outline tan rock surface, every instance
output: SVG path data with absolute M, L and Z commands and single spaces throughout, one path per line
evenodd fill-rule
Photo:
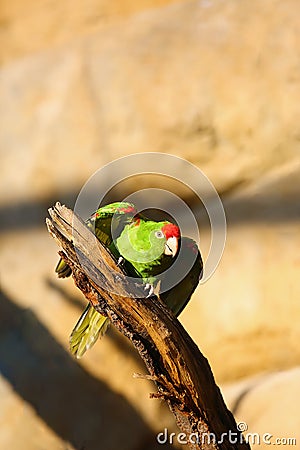
M 88 1 L 84 11 L 72 3 L 21 3 L 2 1 L 1 57 L 4 63 L 0 70 L 0 226 L 1 295 L 0 304 L 0 447 L 14 450 L 105 449 L 153 450 L 159 447 L 154 437 L 165 427 L 176 430 L 172 416 L 158 401 L 148 400 L 148 392 L 154 389 L 152 383 L 132 378 L 132 373 L 145 371 L 135 352 L 114 329 L 79 362 L 72 359 L 67 348 L 69 334 L 83 306 L 82 299 L 69 280 L 57 280 L 53 272 L 57 257 L 55 244 L 50 239 L 43 224 L 47 208 L 56 200 L 66 201 L 72 207 L 82 185 L 95 170 L 117 157 L 144 151 L 170 152 L 188 159 L 201 168 L 223 194 L 228 223 L 228 234 L 225 252 L 218 270 L 206 284 L 200 286 L 180 319 L 210 361 L 218 382 L 232 381 L 253 375 L 299 365 L 299 220 L 300 173 L 299 158 L 300 77 L 298 68 L 299 42 L 299 0 L 277 1 L 185 1 L 145 11 L 149 8 L 170 2 L 164 0 L 120 3 Z M 274 433 L 278 437 L 295 434 L 299 427 L 291 400 L 298 390 L 296 369 L 257 385 L 240 403 L 237 415 L 255 431 Z M 202 253 L 207 256 L 211 236 L 202 212 L 194 205 L 200 224 Z M 150 178 L 140 177 L 121 186 L 118 192 L 122 195 L 151 184 Z M 190 193 L 168 182 L 164 185 L 187 198 Z M 178 178 L 184 167 L 178 164 Z
M 297 399 L 299 399 L 300 393 L 300 368 L 296 367 L 288 371 L 269 374 L 265 374 L 249 379 L 245 380 L 239 384 L 228 386 L 223 386 L 222 390 L 230 407 L 234 412 L 238 422 L 245 428 L 244 434 L 247 438 L 253 449 L 268 448 L 271 446 L 283 446 L 289 449 L 298 448 L 300 440 L 300 419 Z
M 119 2 L 104 0 L 87 0 L 83 2 L 76 0 L 71 2 L 67 0 L 58 2 L 54 1 L 20 0 L 2 0 L 1 4 L 0 15 L 1 32 L 0 37 L 0 62 L 6 62 L 24 55 L 56 46 L 62 43 L 71 41 L 74 37 L 92 33 L 104 27 L 110 22 L 117 21 L 136 12 L 158 7 L 169 3 L 175 0 L 123 0 Z
M 299 304 L 300 290 L 298 279 L 300 263 L 299 255 L 296 249 L 300 246 L 299 209 L 300 183 L 300 165 L 288 164 L 256 183 L 225 199 L 224 204 L 228 222 L 226 246 L 222 260 L 216 272 L 208 282 L 197 289 L 188 310 L 183 312 L 182 321 L 208 357 L 219 380 L 228 380 L 267 370 L 283 369 L 300 363 L 300 331 L 299 326 L 300 308 Z M 201 246 L 206 254 L 210 241 L 210 236 L 205 227 L 200 234 Z
M 75 38 L 68 43 L 5 65 L 0 72 L 0 134 L 2 165 L 5 174 L 1 178 L 1 201 L 42 198 L 46 195 L 56 195 L 66 190 L 75 192 L 97 168 L 117 157 L 141 151 L 164 151 L 183 156 L 201 167 L 220 191 L 227 191 L 243 182 L 249 182 L 285 162 L 299 157 L 300 78 L 297 67 L 299 50 L 297 0 L 282 2 L 273 0 L 263 5 L 258 1 L 248 0 L 244 2 L 182 2 L 142 13 L 83 38 Z M 14 179 L 14 190 L 6 189 Z
M 5 378 L 1 376 L 0 381 L 1 408 L 0 419 L 0 447 L 3 449 L 24 450 L 22 449 L 39 450 L 57 449 L 73 450 L 72 446 L 58 437 L 36 412 L 32 406 L 28 403 L 24 402 L 23 398 L 16 393 L 11 385 Z

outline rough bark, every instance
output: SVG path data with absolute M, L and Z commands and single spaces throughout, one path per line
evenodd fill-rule
M 174 415 L 177 423 L 183 434 L 180 440 L 186 440 L 190 448 L 196 450 L 221 449 L 250 449 L 238 429 L 232 413 L 227 409 L 208 362 L 180 323 L 157 297 L 145 298 L 145 292 L 141 286 L 135 284 L 133 297 L 133 286 L 128 281 L 112 256 L 80 219 L 68 208 L 57 203 L 49 212 L 51 219 L 47 219 L 48 230 L 62 249 L 59 254 L 70 265 L 75 284 L 98 311 L 107 316 L 122 333 L 129 338 L 137 349 L 149 372 L 146 377 L 156 382 L 158 392 L 150 396 L 165 399 Z

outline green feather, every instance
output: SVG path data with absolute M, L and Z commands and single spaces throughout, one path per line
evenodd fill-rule
M 69 343 L 70 341 L 70 350 L 77 358 L 81 358 L 86 351 L 94 345 L 97 340 L 99 336 L 103 336 L 108 328 L 110 322 L 108 318 L 104 316 L 99 313 L 89 304 L 88 305 L 75 326 L 70 336 Z

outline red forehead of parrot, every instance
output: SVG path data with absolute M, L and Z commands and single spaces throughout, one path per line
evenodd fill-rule
M 174 224 L 168 223 L 167 223 L 161 229 L 167 239 L 171 237 L 174 237 L 179 238 L 180 236 L 180 230 L 178 226 Z
M 127 213 L 131 213 L 135 214 L 137 213 L 136 209 L 133 206 L 129 205 L 125 205 L 127 206 L 120 207 L 118 208 L 118 212 Z

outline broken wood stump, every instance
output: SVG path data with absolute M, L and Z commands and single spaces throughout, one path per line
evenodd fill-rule
M 46 219 L 48 230 L 62 249 L 59 253 L 71 268 L 75 284 L 97 311 L 108 317 L 115 327 L 131 340 L 144 362 L 149 372 L 145 377 L 154 381 L 158 391 L 150 396 L 164 399 L 168 404 L 175 417 L 178 426 L 182 432 L 182 437 L 192 450 L 250 450 L 250 445 L 245 442 L 232 414 L 227 408 L 220 391 L 215 382 L 209 363 L 180 323 L 163 303 L 156 297 L 146 298 L 142 285 L 132 285 L 108 250 L 102 245 L 79 217 L 67 207 L 58 203 L 49 209 L 50 219 Z

